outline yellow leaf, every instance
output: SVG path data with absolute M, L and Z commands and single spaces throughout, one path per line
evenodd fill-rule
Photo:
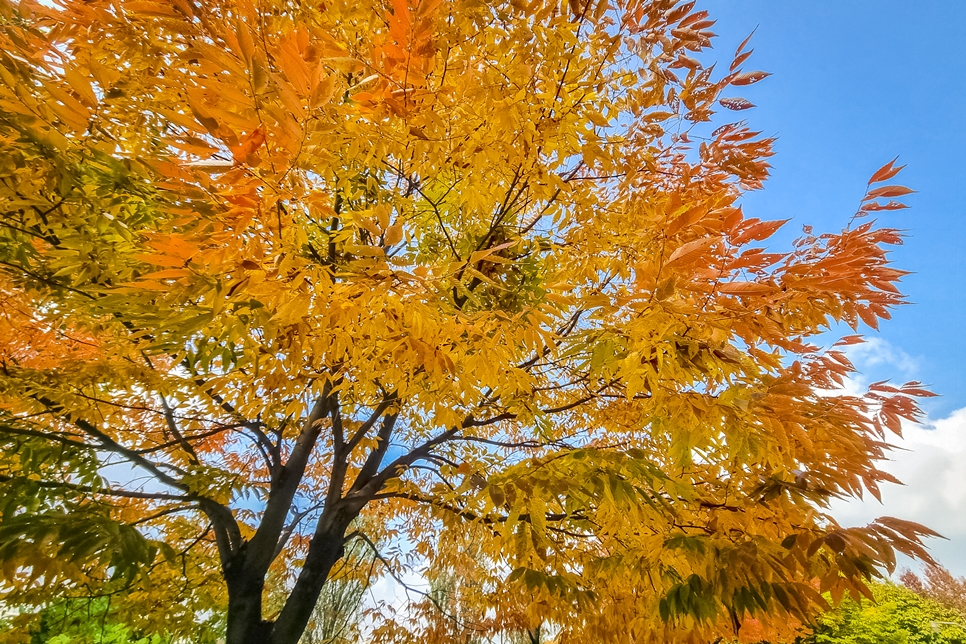
M 403 225 L 398 223 L 391 226 L 385 232 L 384 242 L 387 247 L 393 246 L 401 241 L 403 237 Z

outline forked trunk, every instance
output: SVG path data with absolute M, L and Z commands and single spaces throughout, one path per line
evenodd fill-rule
M 344 536 L 347 527 L 359 510 L 350 514 L 338 512 L 333 516 L 324 516 L 313 539 L 307 556 L 295 585 L 276 621 L 264 621 L 262 614 L 262 596 L 264 585 L 264 577 L 253 573 L 244 567 L 244 557 L 240 555 L 237 561 L 225 567 L 224 573 L 229 595 L 226 636 L 226 644 L 298 644 L 307 625 L 322 589 L 334 564 L 344 555 Z

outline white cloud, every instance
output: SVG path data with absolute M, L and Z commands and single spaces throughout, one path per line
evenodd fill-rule
M 367 592 L 367 602 L 371 607 L 383 602 L 396 608 L 403 607 L 412 602 L 417 602 L 422 598 L 419 593 L 424 593 L 430 590 L 428 582 L 424 575 L 419 571 L 405 570 L 398 580 L 387 574 L 380 577 L 372 584 Z M 399 583 L 400 579 L 404 583 Z
M 898 448 L 891 452 L 889 462 L 883 464 L 881 468 L 897 477 L 905 485 L 883 484 L 881 504 L 870 495 L 862 500 L 835 501 L 831 513 L 843 525 L 863 525 L 880 516 L 891 516 L 923 524 L 945 536 L 948 540 L 930 539 L 927 544 L 933 556 L 957 576 L 966 576 L 966 408 L 962 408 L 941 419 L 926 419 L 919 425 L 904 422 L 902 438 L 893 437 L 890 441 Z M 850 392 L 861 392 L 872 379 L 870 372 L 881 371 L 884 366 L 898 380 L 915 378 L 919 361 L 879 338 L 872 338 L 867 343 L 848 348 L 847 354 L 860 371 L 845 387 Z M 899 564 L 912 567 L 918 566 L 907 560 Z
M 892 442 L 902 449 L 893 451 L 890 461 L 881 468 L 898 477 L 905 485 L 886 484 L 882 486 L 882 504 L 869 495 L 863 500 L 838 501 L 833 504 L 832 514 L 844 525 L 859 525 L 867 523 L 879 516 L 892 516 L 921 523 L 945 536 L 948 540 L 930 539 L 928 545 L 934 557 L 957 576 L 966 576 L 966 407 L 944 418 L 918 426 L 907 424 L 903 430 L 903 438 Z
M 844 393 L 850 395 L 861 395 L 866 392 L 868 385 L 877 380 L 889 379 L 895 381 L 915 380 L 920 361 L 882 339 L 877 337 L 866 338 L 864 343 L 846 346 L 840 349 L 856 367 L 857 371 L 845 380 L 842 390 L 832 393 Z

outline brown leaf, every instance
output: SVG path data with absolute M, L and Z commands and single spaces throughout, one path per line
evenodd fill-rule
M 745 47 L 750 41 L 753 36 L 757 30 L 757 25 L 752 31 L 740 44 L 736 50 L 735 54 L 736 56 L 740 55 Z
M 730 71 L 734 71 L 737 69 L 753 54 L 754 50 L 749 51 L 736 56 L 730 67 Z
M 723 98 L 719 100 L 720 104 L 730 110 L 738 111 L 752 108 L 756 106 L 745 98 Z
M 890 211 L 908 208 L 908 205 L 897 201 L 892 200 L 887 203 L 883 204 L 876 202 L 866 204 L 862 207 L 861 212 Z
M 759 71 L 757 71 L 739 74 L 731 81 L 730 85 L 741 86 L 750 85 L 758 82 L 771 75 L 771 73 Z

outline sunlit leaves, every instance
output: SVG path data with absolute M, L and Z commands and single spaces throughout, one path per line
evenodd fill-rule
M 246 569 L 256 588 L 273 579 L 274 604 L 245 618 L 283 631 L 300 572 L 317 544 L 336 543 L 358 513 L 363 526 L 352 538 L 386 544 L 373 575 L 420 569 L 459 600 L 460 619 L 486 634 L 537 629 L 546 622 L 574 641 L 713 640 L 752 620 L 763 628 L 807 619 L 825 604 L 813 583 L 837 597 L 863 594 L 868 580 L 894 564 L 896 551 L 923 557 L 924 528 L 888 520 L 866 528 L 841 528 L 825 512 L 830 497 L 878 493 L 886 435 L 917 419 L 922 386 L 876 384 L 862 397 L 836 392 L 854 370 L 846 354 L 812 344 L 838 322 L 875 328 L 903 299 L 885 249 L 903 240 L 897 230 L 861 223 L 834 234 L 805 234 L 785 250 L 774 239 L 787 220 L 746 217 L 739 197 L 765 184 L 773 140 L 725 115 L 754 105 L 721 92 L 763 81 L 768 73 L 741 68 L 751 54 L 742 43 L 726 76 L 703 63 L 714 20 L 690 1 L 478 4 L 430 0 L 377 3 L 66 2 L 63 9 L 2 5 L 0 73 L 0 203 L 2 207 L 0 348 L 5 542 L 10 600 L 29 601 L 93 586 L 117 594 L 125 610 L 184 596 L 179 622 L 221 611 L 240 586 L 226 571 Z M 446 639 L 438 619 L 406 624 L 388 605 L 371 611 L 374 639 Z M 870 187 L 858 215 L 901 208 L 907 187 Z M 899 170 L 892 162 L 875 173 L 869 185 L 891 180 Z M 342 574 L 339 562 L 303 578 Z

